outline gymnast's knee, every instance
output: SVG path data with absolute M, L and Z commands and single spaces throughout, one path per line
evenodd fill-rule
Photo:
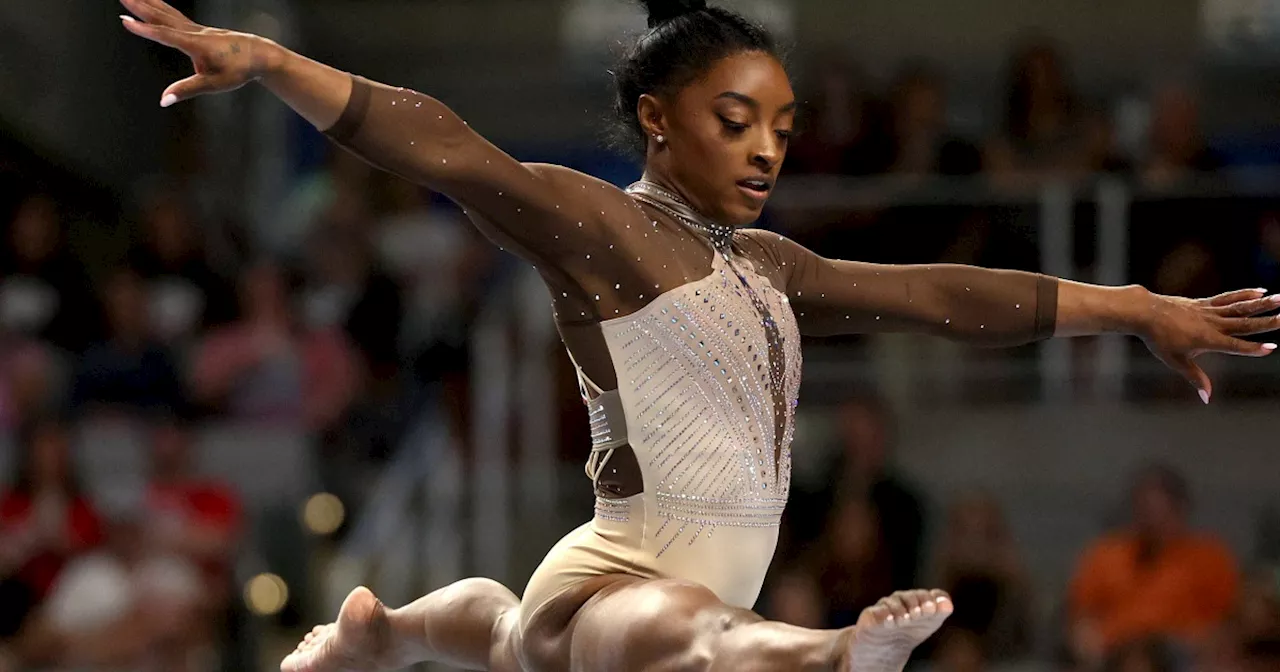
M 717 654 L 717 643 L 725 633 L 753 620 L 751 613 L 727 607 L 706 587 L 684 582 L 659 580 L 635 585 L 624 594 L 620 591 L 606 613 L 595 614 L 590 641 L 574 641 L 575 649 L 598 661 L 611 661 L 617 669 L 671 672 L 708 672 Z M 598 649 L 589 653 L 580 650 L 584 645 Z

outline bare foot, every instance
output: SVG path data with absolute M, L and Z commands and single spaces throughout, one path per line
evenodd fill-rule
M 901 672 L 913 649 L 930 637 L 954 610 L 953 604 L 945 592 L 938 590 L 898 591 L 862 612 L 855 628 L 855 633 L 848 660 L 850 672 Z
M 336 622 L 314 628 L 281 664 L 281 672 L 376 672 L 385 668 L 378 662 L 384 660 L 389 644 L 389 624 L 386 607 L 366 588 L 360 587 L 352 591 L 344 601 Z

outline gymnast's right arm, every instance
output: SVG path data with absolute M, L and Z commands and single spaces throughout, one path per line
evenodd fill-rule
M 181 50 L 192 58 L 197 74 L 170 86 L 163 95 L 162 106 L 203 94 L 228 91 L 257 80 L 329 137 L 373 165 L 440 192 L 461 204 L 488 238 L 540 266 L 540 270 L 559 275 L 569 258 L 607 234 L 602 215 L 630 202 L 621 192 L 582 174 L 562 167 L 521 163 L 488 142 L 440 101 L 413 91 L 378 84 L 323 65 L 257 36 L 200 26 L 159 0 L 120 0 L 143 22 L 124 17 L 128 31 Z

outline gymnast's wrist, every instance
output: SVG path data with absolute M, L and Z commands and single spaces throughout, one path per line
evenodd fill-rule
M 1144 337 L 1150 333 L 1154 325 L 1156 312 L 1154 308 L 1155 295 L 1140 284 L 1113 288 L 1117 296 L 1114 313 L 1106 331 Z
M 281 76 L 287 68 L 288 59 L 293 53 L 270 39 L 254 35 L 252 47 L 252 65 L 255 79 L 265 84 L 269 84 L 271 79 Z

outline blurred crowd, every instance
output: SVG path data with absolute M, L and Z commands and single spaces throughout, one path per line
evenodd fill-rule
M 1225 286 L 1250 286 L 1276 279 L 1280 264 L 1280 207 L 1275 196 L 1222 200 L 1222 186 L 1230 191 L 1239 168 L 1257 168 L 1255 157 L 1234 152 L 1230 141 L 1214 142 L 1202 119 L 1201 98 L 1193 78 L 1169 77 L 1107 97 L 1087 95 L 1075 85 L 1067 58 L 1048 40 L 1030 37 L 1011 52 L 1000 86 L 949 83 L 944 69 L 927 63 L 908 63 L 882 83 L 837 54 L 822 54 L 818 65 L 797 74 L 806 102 L 784 169 L 790 175 L 840 175 L 865 178 L 868 185 L 848 207 L 829 212 L 800 207 L 794 215 L 775 213 L 777 224 L 817 251 L 837 257 L 854 253 L 861 259 L 891 262 L 947 261 L 1032 269 L 1038 267 L 1037 232 L 1039 188 L 1052 180 L 1068 184 L 1081 199 L 1071 214 L 1077 225 L 1072 262 L 1087 279 L 1096 269 L 1097 208 L 1093 186 L 1101 175 L 1120 181 L 1130 189 L 1127 273 L 1132 280 L 1164 293 L 1203 295 Z M 998 89 L 990 99 L 975 100 L 975 90 Z M 1232 226 L 1207 226 L 1228 217 Z
M 1055 670 L 1065 672 L 1257 672 L 1280 669 L 1280 557 L 1238 558 L 1213 531 L 1192 528 L 1193 488 L 1185 475 L 1165 464 L 1153 463 L 1131 475 L 1123 520 L 1088 544 L 1076 558 L 1074 572 L 1062 595 L 1048 594 L 1032 580 L 998 494 L 987 491 L 964 492 L 945 502 L 935 520 L 931 499 L 894 471 L 892 453 L 895 432 L 892 416 L 876 397 L 851 398 L 837 410 L 837 441 L 817 479 L 797 480 L 784 521 L 784 539 L 762 601 L 766 616 L 805 627 L 844 627 L 856 623 L 860 611 L 890 592 L 925 586 L 943 588 L 953 597 L 956 610 L 937 636 L 916 653 L 921 664 L 939 672 L 982 672 L 988 670 Z M 821 446 L 803 445 L 795 450 L 820 452 Z
M 466 408 L 467 324 L 495 254 L 449 209 L 433 205 L 430 194 L 376 172 L 346 154 L 334 154 L 331 165 L 300 181 L 288 204 L 296 238 L 278 246 L 260 244 L 226 264 L 210 251 L 208 222 L 201 222 L 198 201 L 176 179 L 144 188 L 118 225 L 129 243 L 114 253 L 77 246 L 75 221 L 54 195 L 14 183 L 0 262 L 0 641 L 0 669 L 237 669 L 216 656 L 239 601 L 233 570 L 248 521 L 236 486 L 198 473 L 197 438 L 212 425 L 235 423 L 261 429 L 289 427 L 310 439 L 322 486 L 355 508 L 433 383 L 448 390 L 432 397 L 452 402 L 459 423 Z M 144 483 L 115 483 L 85 456 L 120 430 L 141 437 L 147 449 Z
M 112 223 L 92 227 L 54 185 L 33 183 L 16 170 L 2 172 L 4 236 L 0 251 L 0 669 L 240 670 L 225 653 L 241 609 L 236 567 L 255 517 L 236 485 L 199 470 L 201 435 L 217 423 L 291 428 L 306 436 L 317 456 L 319 484 L 355 509 L 424 404 L 440 402 L 459 436 L 468 436 L 469 332 L 479 306 L 506 261 L 440 197 L 382 174 L 343 152 L 331 152 L 325 163 L 299 175 L 268 232 L 221 222 L 191 167 L 180 166 L 117 202 Z M 776 568 L 762 605 L 770 617 L 815 628 L 851 626 L 862 609 L 893 590 L 934 584 L 952 592 L 959 610 L 919 659 L 942 672 L 979 672 L 1053 652 L 1054 669 L 1088 672 L 1257 672 L 1280 668 L 1280 573 L 1232 555 L 1211 533 L 1190 529 L 1191 488 L 1182 475 L 1158 464 L 1134 476 L 1130 521 L 1084 549 L 1065 595 L 1045 595 L 1031 582 L 997 496 L 977 492 L 951 501 L 936 521 L 924 496 L 891 469 L 892 424 L 884 405 L 867 396 L 840 409 L 841 444 L 821 483 L 797 483 Z M 911 64 L 882 90 L 835 59 L 801 76 L 801 88 L 811 92 L 808 116 L 786 162 L 790 175 L 895 176 L 898 194 L 930 177 L 981 177 L 987 188 L 1017 190 L 1052 177 L 1080 180 L 1109 171 L 1162 198 L 1133 203 L 1133 278 L 1163 292 L 1206 294 L 1227 286 L 1252 286 L 1280 278 L 1280 200 L 1244 199 L 1212 206 L 1242 226 L 1212 227 L 1207 206 L 1178 192 L 1204 174 L 1230 165 L 1201 132 L 1196 92 L 1183 83 L 1166 83 L 1152 90 L 1143 131 L 1120 127 L 1111 111 L 1074 91 L 1064 59 L 1047 43 L 1034 43 L 1015 53 L 1008 71 L 1002 124 L 983 135 L 955 129 L 941 73 Z M 829 255 L 888 261 L 953 261 L 1031 268 L 1038 264 L 1034 239 L 1005 206 L 886 206 L 823 215 L 801 227 L 780 214 L 775 223 Z M 101 488 L 79 454 L 118 425 L 145 438 L 144 482 Z M 574 463 L 585 457 L 579 440 L 562 451 Z M 567 437 L 587 428 L 575 406 Z

